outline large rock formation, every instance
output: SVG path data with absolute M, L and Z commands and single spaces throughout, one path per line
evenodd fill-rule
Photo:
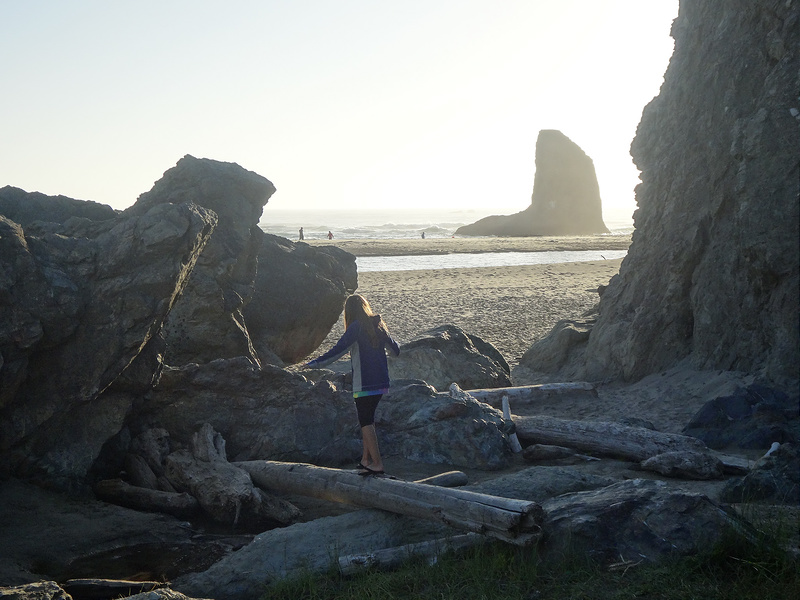
M 463 389 L 472 389 L 506 387 L 511 386 L 510 369 L 500 352 L 491 344 L 452 325 L 443 325 L 427 331 L 408 343 L 402 346 L 400 356 L 389 360 L 389 372 L 392 380 L 409 379 L 423 380 L 439 391 L 447 391 L 452 383 L 456 383 Z
M 638 207 L 632 244 L 619 272 L 602 295 L 596 324 L 588 336 L 576 336 L 570 354 L 556 367 L 560 376 L 592 379 L 618 375 L 632 381 L 682 363 L 701 369 L 736 370 L 759 374 L 770 382 L 796 387 L 800 362 L 798 319 L 799 224 L 800 138 L 800 4 L 775 0 L 718 2 L 706 1 L 683 2 L 672 30 L 676 45 L 660 94 L 645 109 L 630 153 L 643 174 L 636 192 Z M 533 370 L 544 370 L 533 360 L 524 365 Z
M 70 218 L 88 219 L 94 221 L 99 221 L 114 218 L 118 213 L 110 206 L 91 201 L 77 200 L 62 196 L 49 196 L 36 192 L 27 192 L 19 188 L 8 186 L 0 188 L 0 213 L 12 221 L 25 227 L 30 224 L 37 221 L 43 221 L 62 224 Z
M 120 457 L 132 423 L 158 387 L 164 364 L 207 364 L 224 359 L 259 365 L 240 309 L 254 293 L 259 248 L 265 234 L 257 227 L 263 204 L 275 188 L 265 179 L 236 165 L 186 156 L 131 208 L 119 214 L 109 207 L 65 198 L 31 194 L 9 187 L 0 190 L 0 384 L 0 471 L 63 488 L 84 488 L 90 473 L 100 473 Z M 354 258 L 347 253 L 300 248 L 303 269 L 292 279 L 294 245 L 288 241 L 284 252 L 267 253 L 263 271 L 284 273 L 281 288 L 269 284 L 258 287 L 256 301 L 262 308 L 292 303 L 294 293 L 306 303 L 297 320 L 285 319 L 274 327 L 271 340 L 302 338 L 315 332 L 306 345 L 324 337 L 356 282 Z M 209 402 L 218 412 L 227 395 L 248 397 L 245 382 L 227 380 L 227 388 Z M 292 375 L 290 388 L 272 387 L 294 399 L 310 386 L 301 376 Z M 272 396 L 263 390 L 250 409 L 271 414 L 264 406 Z M 328 310 L 319 317 L 311 303 L 325 297 Z M 272 363 L 282 362 L 265 342 L 259 347 Z M 199 427 L 194 414 L 182 413 L 184 427 Z M 303 341 L 295 341 L 293 352 L 304 351 Z M 163 383 L 167 386 L 174 369 L 169 369 Z M 253 418 L 249 412 L 240 416 L 245 422 Z M 3 211 L 23 222 L 14 223 Z M 289 344 L 275 344 L 280 352 Z
M 164 332 L 167 345 L 166 362 L 175 365 L 246 355 L 258 362 L 241 311 L 252 296 L 260 240 L 258 224 L 264 206 L 275 191 L 273 184 L 267 179 L 236 164 L 196 158 L 187 155 L 165 173 L 149 192 L 142 194 L 134 205 L 122 213 L 127 216 L 138 215 L 160 204 L 177 204 L 189 202 L 213 211 L 219 220 L 216 230 L 189 279 L 186 292 L 176 304 L 165 323 Z
M 304 243 L 296 244 L 284 238 L 264 233 L 260 229 L 256 234 L 262 238 L 258 255 L 258 271 L 255 281 L 254 300 L 244 308 L 243 313 L 253 345 L 261 360 L 273 364 L 296 364 L 320 346 L 341 314 L 346 297 L 356 290 L 358 283 L 355 256 L 335 247 L 314 248 Z
M 541 130 L 536 145 L 536 169 L 531 204 L 525 211 L 509 216 L 490 216 L 458 229 L 455 234 L 464 235 L 528 236 L 541 235 L 583 235 L 609 232 L 602 219 L 602 209 L 599 188 L 593 162 L 580 147 L 558 130 Z
M 156 358 L 148 350 L 156 341 L 164 319 L 182 290 L 200 252 L 213 231 L 217 217 L 198 206 L 185 204 L 156 206 L 136 217 L 95 222 L 68 219 L 58 234 L 49 232 L 45 223 L 41 235 L 27 235 L 19 225 L 0 216 L 0 252 L 4 258 L 0 276 L 3 301 L 0 307 L 0 382 L 0 454 L 4 471 L 60 478 L 85 473 L 110 432 L 118 431 L 133 403 L 131 394 L 114 394 L 114 384 L 145 387 L 155 380 L 159 362 L 153 359 L 144 380 L 136 369 L 137 357 Z

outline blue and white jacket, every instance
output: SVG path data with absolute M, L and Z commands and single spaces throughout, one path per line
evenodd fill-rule
M 399 345 L 393 338 L 377 327 L 380 322 L 380 315 L 372 317 L 378 336 L 378 346 L 373 348 L 368 332 L 364 331 L 360 322 L 356 321 L 350 325 L 334 347 L 319 357 L 307 363 L 310 368 L 323 367 L 335 361 L 350 351 L 353 379 L 353 393 L 354 397 L 386 393 L 389 387 L 388 365 L 385 350 L 389 350 L 397 357 L 400 353 Z

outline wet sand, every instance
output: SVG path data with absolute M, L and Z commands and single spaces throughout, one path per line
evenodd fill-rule
M 326 246 L 336 246 L 353 254 L 358 257 L 374 256 L 428 255 L 458 253 L 509 252 L 563 251 L 582 250 L 626 250 L 631 242 L 631 235 L 589 235 L 591 236 L 527 237 L 522 238 L 496 237 L 487 237 L 467 238 L 463 237 L 414 239 L 394 239 L 314 240 L 306 242 L 315 247 Z

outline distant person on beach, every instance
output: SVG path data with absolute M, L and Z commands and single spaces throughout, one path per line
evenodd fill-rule
M 303 227 L 300 227 L 299 232 L 299 240 L 302 241 L 304 240 L 304 234 Z
M 353 377 L 353 394 L 362 435 L 362 458 L 358 465 L 360 476 L 379 475 L 384 474 L 384 467 L 380 453 L 374 422 L 376 408 L 383 394 L 387 392 L 390 385 L 386 352 L 387 348 L 397 357 L 400 352 L 399 345 L 390 335 L 387 328 L 380 315 L 374 313 L 366 299 L 362 295 L 354 294 L 347 298 L 344 308 L 345 332 L 335 345 L 327 352 L 305 364 L 308 369 L 326 366 L 349 352 L 351 360 L 351 370 Z
M 421 235 L 421 238 L 424 239 L 425 239 L 426 235 L 425 237 L 425 232 L 423 231 Z
M 330 230 L 329 231 L 327 235 L 327 236 L 329 240 L 332 240 L 334 236 Z

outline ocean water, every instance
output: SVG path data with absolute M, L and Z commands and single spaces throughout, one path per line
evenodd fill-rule
M 420 238 L 423 231 L 427 237 L 451 237 L 459 227 L 469 224 L 497 212 L 470 210 L 435 211 L 431 210 L 403 211 L 366 211 L 354 210 L 326 211 L 272 210 L 267 204 L 260 222 L 261 228 L 266 232 L 297 241 L 301 226 L 306 240 L 325 239 L 330 230 L 336 239 L 405 239 Z M 612 235 L 629 235 L 633 230 L 632 218 L 628 215 L 604 216 L 604 220 Z
M 609 260 L 622 258 L 627 254 L 627 250 L 587 250 L 581 251 L 506 252 L 490 252 L 486 253 L 409 256 L 378 256 L 360 257 L 356 260 L 358 272 L 463 268 L 511 266 Z
M 362 211 L 358 210 L 325 211 L 273 210 L 266 206 L 259 225 L 265 232 L 296 241 L 303 226 L 305 240 L 326 240 L 329 230 L 338 239 L 419 239 L 424 231 L 426 238 L 453 237 L 458 228 L 495 213 L 470 210 Z M 361 257 L 357 261 L 359 271 L 379 271 L 506 266 L 571 262 L 611 259 L 624 257 L 626 251 L 590 251 L 564 252 L 501 252 L 474 254 L 456 254 L 425 256 Z M 603 216 L 611 236 L 628 236 L 633 230 L 632 217 L 622 215 Z

